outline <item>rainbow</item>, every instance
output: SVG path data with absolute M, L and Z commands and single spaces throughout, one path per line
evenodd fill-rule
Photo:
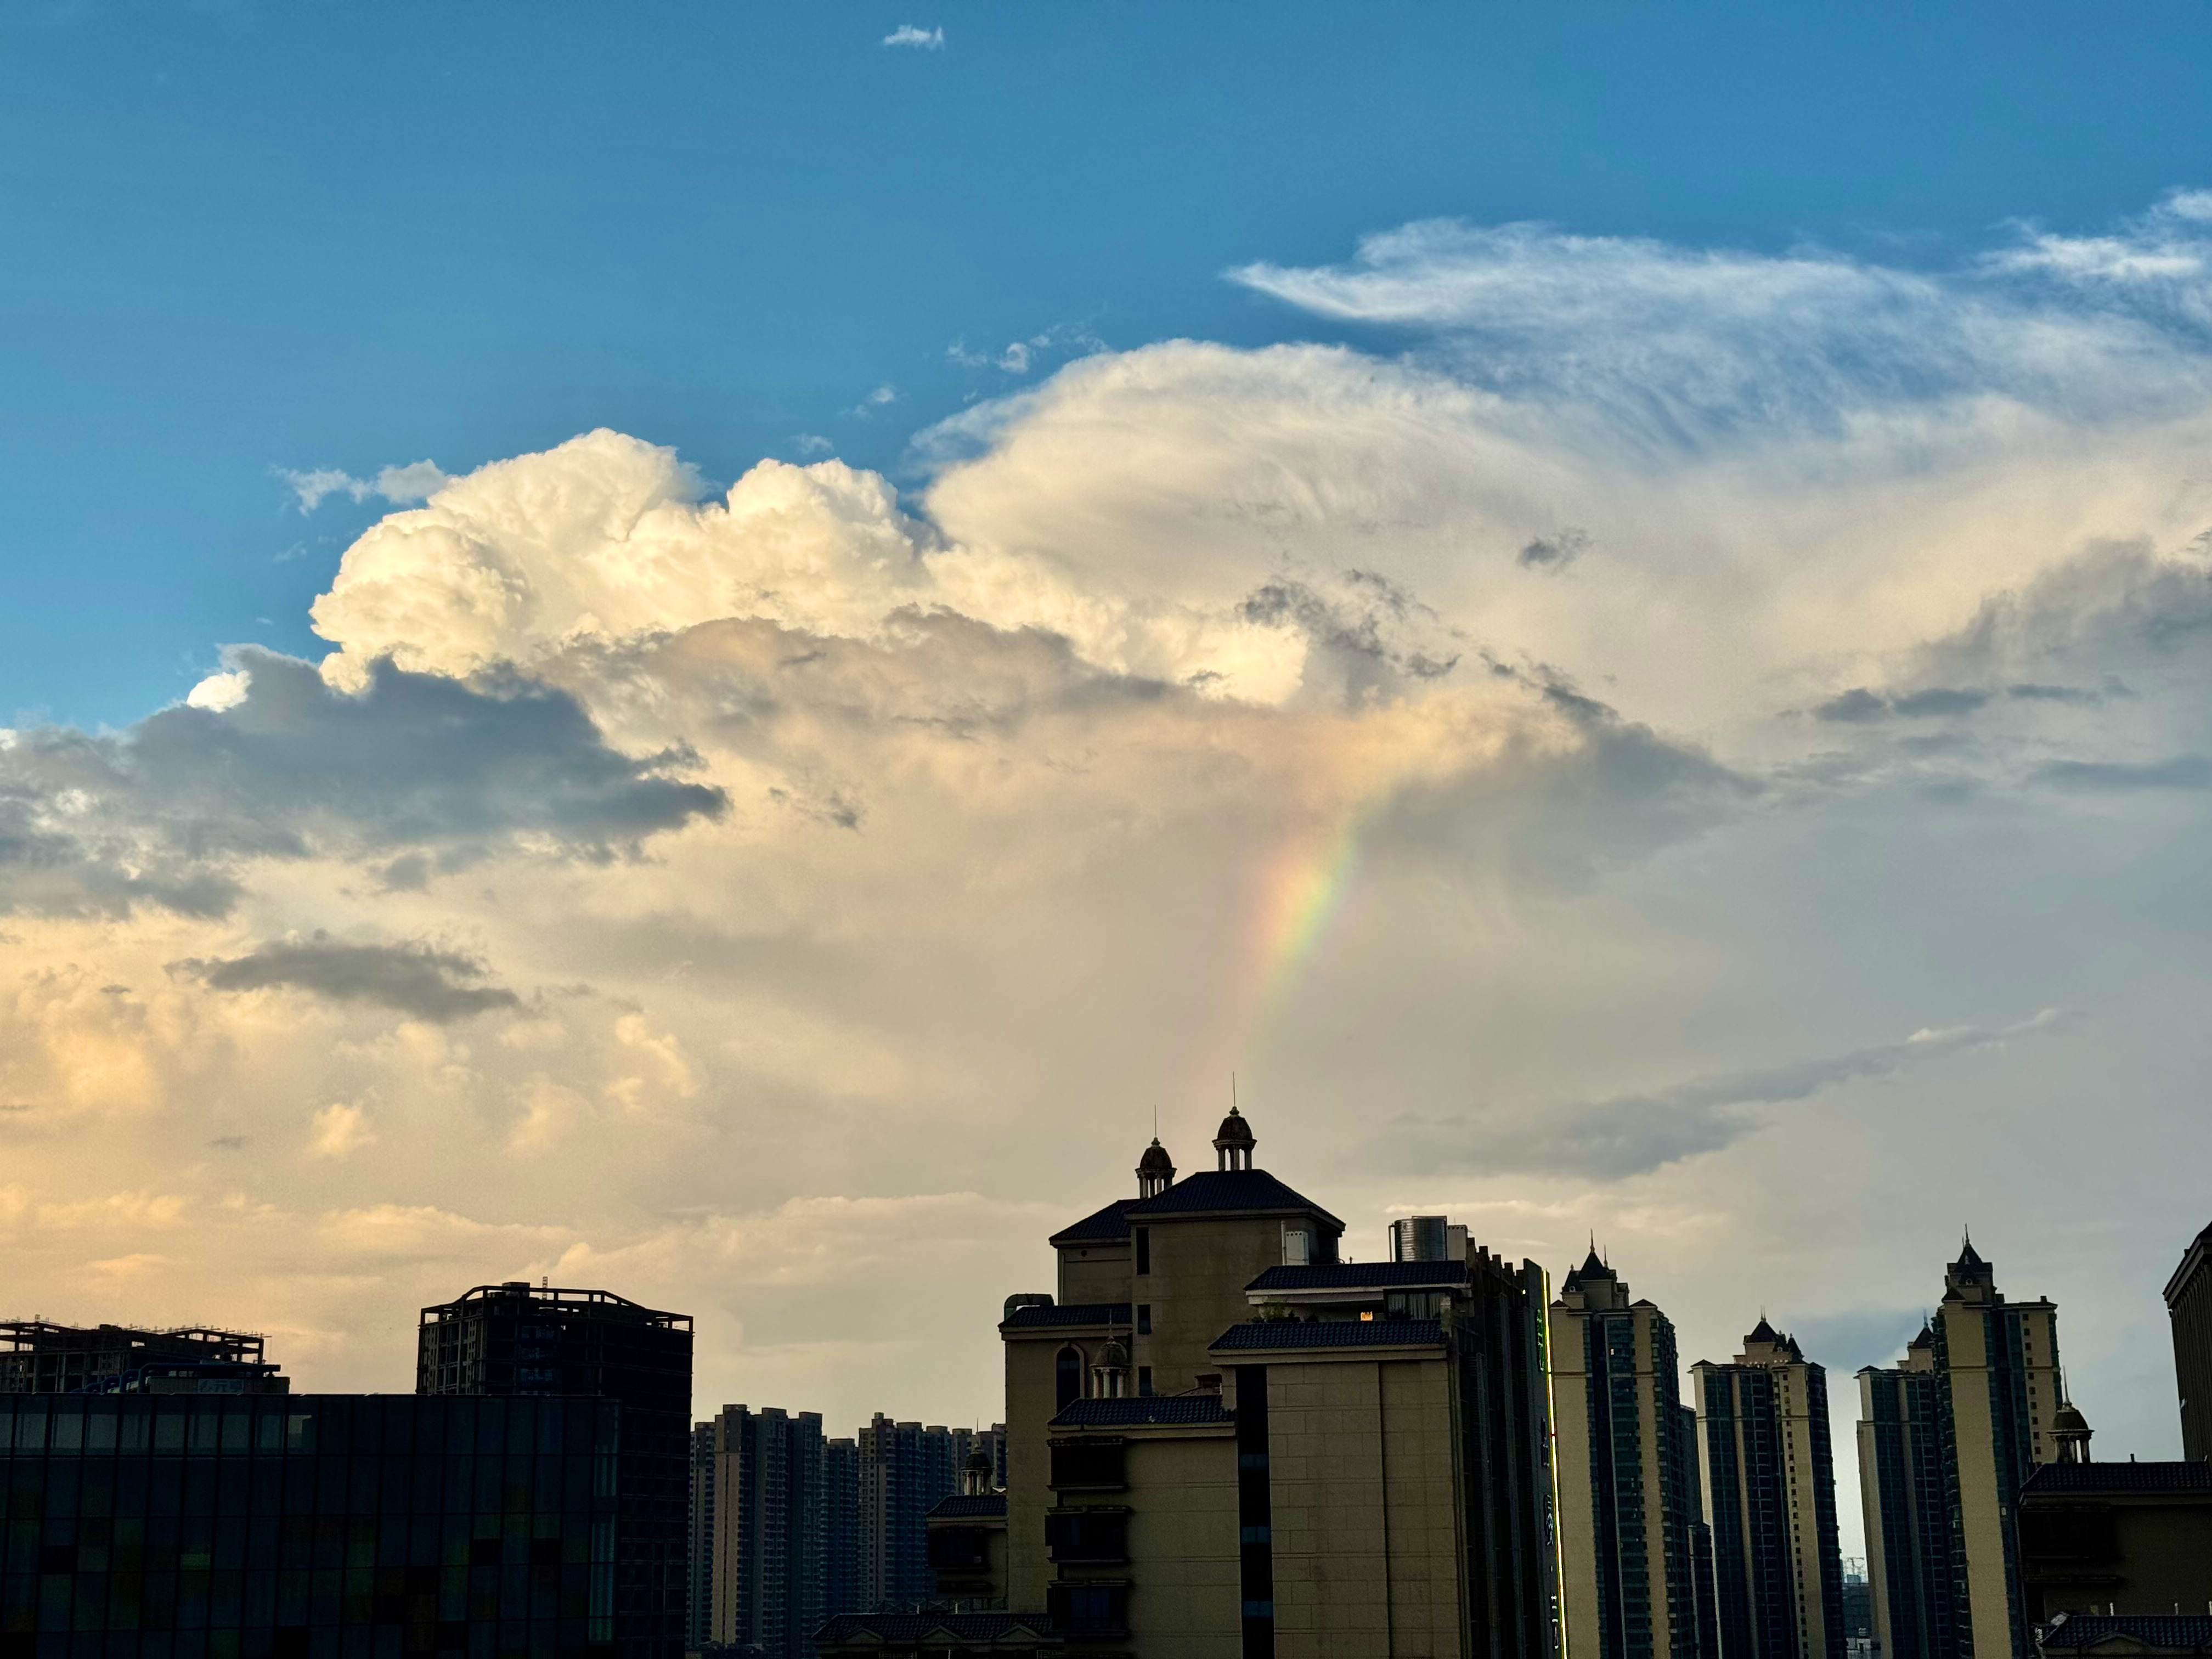
M 1245 920 L 1190 1083 L 1200 1099 L 1215 1098 L 1227 1084 L 1228 1075 L 1249 1060 L 1286 1006 L 1307 964 L 1312 960 L 1356 886 L 1364 836 L 1388 791 L 1348 805 L 1333 823 L 1286 835 L 1253 873 Z

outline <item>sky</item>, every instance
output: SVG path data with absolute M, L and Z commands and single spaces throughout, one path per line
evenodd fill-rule
M 2056 1298 L 2069 1379 L 2106 1455 L 2179 1450 L 2160 1285 L 2204 1222 L 2212 695 L 2212 112 L 2193 86 L 2212 18 L 2195 6 L 1863 9 L 1344 6 L 130 3 L 15 1 L 0 21 L 0 1237 L 12 1314 L 255 1328 L 303 1389 L 405 1389 L 416 1310 L 482 1281 L 550 1275 L 697 1316 L 697 1400 L 959 1422 L 997 1415 L 999 1304 L 1051 1283 L 1048 1232 L 1122 1192 L 1153 1123 L 1183 1169 L 1204 1167 L 1233 1073 L 1266 1166 L 1345 1218 L 1363 1257 L 1394 1214 L 1442 1212 L 1560 1275 L 1592 1243 L 1677 1322 L 1685 1360 L 1727 1358 L 1763 1311 L 1826 1364 L 1845 1424 L 1853 1369 L 1894 1357 L 1968 1228 L 2008 1293 Z

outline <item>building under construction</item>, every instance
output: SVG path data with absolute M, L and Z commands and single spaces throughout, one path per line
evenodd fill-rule
M 115 1386 L 115 1380 L 154 1369 L 224 1367 L 251 1368 L 237 1375 L 270 1376 L 276 1368 L 264 1364 L 264 1337 L 259 1334 L 198 1327 L 143 1329 L 106 1323 L 80 1328 L 35 1319 L 0 1322 L 0 1395 L 73 1393 L 99 1385 Z

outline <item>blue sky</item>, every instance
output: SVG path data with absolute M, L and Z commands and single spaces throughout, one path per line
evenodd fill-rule
M 1956 261 L 2011 219 L 2094 228 L 2203 175 L 2212 120 L 2197 83 L 2212 22 L 2193 4 L 1897 7 L 991 4 L 916 9 L 854 4 L 10 4 L 0 19 L 0 713 L 120 725 L 183 693 L 228 641 L 311 650 L 304 608 L 379 504 L 337 501 L 302 519 L 274 469 L 375 468 L 430 457 L 451 472 L 606 424 L 671 445 L 724 481 L 809 433 L 910 486 L 909 434 L 1018 377 L 952 361 L 1049 333 L 1037 371 L 1089 337 L 1121 349 L 1183 335 L 1242 344 L 1328 335 L 1333 325 L 1220 280 L 1231 265 L 1341 259 L 1361 234 L 1439 215 L 1776 252 L 1806 240 L 1908 267 Z M 941 50 L 884 47 L 884 36 L 904 24 L 945 32 Z M 884 385 L 897 402 L 852 413 Z

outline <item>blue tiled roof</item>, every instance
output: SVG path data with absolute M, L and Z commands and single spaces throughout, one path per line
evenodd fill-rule
M 1141 1200 L 1132 1198 L 1116 1199 L 1104 1207 L 1080 1219 L 1050 1237 L 1048 1243 L 1056 1247 L 1063 1243 L 1102 1243 L 1127 1238 L 1129 1229 L 1123 1213 Z
M 2212 1498 L 2212 1463 L 2199 1462 L 2126 1462 L 2051 1463 L 2036 1466 L 2021 1488 L 2022 1496 L 2088 1496 L 2101 1493 L 2203 1493 Z
M 1110 1427 L 1161 1425 L 1226 1423 L 1233 1421 L 1233 1414 L 1225 1409 L 1218 1395 L 1196 1395 L 1085 1399 L 1072 1402 L 1051 1420 L 1051 1427 Z
M 1304 1266 L 1277 1266 L 1266 1270 L 1246 1287 L 1248 1291 L 1376 1287 L 1393 1288 L 1440 1286 L 1468 1283 L 1468 1273 L 1465 1261 L 1419 1261 L 1321 1264 Z
M 1080 1326 L 1128 1326 L 1132 1322 L 1131 1305 L 1127 1304 L 1078 1304 L 1033 1305 L 1018 1309 L 1002 1323 L 1002 1328 Z
M 889 1639 L 912 1642 L 942 1631 L 964 1642 L 1002 1641 L 1025 1632 L 1044 1637 L 1055 1634 L 1053 1625 L 1043 1614 L 995 1612 L 963 1613 L 900 1613 L 834 1615 L 815 1632 L 817 1644 L 851 1640 L 870 1635 Z
M 2212 1615 L 2102 1615 L 2074 1613 L 2064 1615 L 2041 1628 L 2038 1634 L 2039 1647 L 2045 1652 L 2084 1652 L 2116 1638 L 2129 1644 L 2118 1650 L 2130 1652 L 2138 1644 L 2154 1651 L 2195 1653 L 2212 1649 Z
M 1432 1319 L 1379 1319 L 1373 1321 L 1285 1321 L 1252 1322 L 1231 1327 L 1211 1346 L 1213 1350 L 1267 1350 L 1343 1346 L 1436 1345 L 1443 1341 L 1441 1322 Z
M 1283 1212 L 1308 1213 L 1342 1229 L 1342 1222 L 1263 1170 L 1197 1171 L 1149 1199 L 1130 1201 L 1121 1213 L 1127 1222 L 1154 1217 L 1200 1212 Z
M 940 1499 L 927 1513 L 932 1517 L 1003 1517 L 1006 1512 L 1006 1499 L 1003 1492 L 980 1495 L 952 1494 Z

